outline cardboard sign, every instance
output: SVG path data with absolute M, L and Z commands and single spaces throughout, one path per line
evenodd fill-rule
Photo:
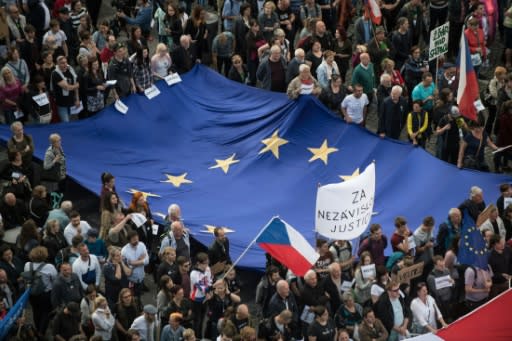
M 182 81 L 180 75 L 177 73 L 174 73 L 170 74 L 164 78 L 168 85 L 170 86 L 174 84 L 178 83 Z
M 371 278 L 375 279 L 376 275 L 376 269 L 375 264 L 371 264 L 369 265 L 361 266 L 361 271 L 363 279 L 366 279 Z
M 394 279 L 398 281 L 400 283 L 406 283 L 410 281 L 410 280 L 418 277 L 422 275 L 423 270 L 424 266 L 424 262 L 421 262 L 406 268 L 404 268 L 398 271 L 397 275 L 394 276 Z
M 147 98 L 150 99 L 151 99 L 159 95 L 160 93 L 159 89 L 154 85 L 152 85 L 152 86 L 144 90 L 144 92 Z
M 479 215 L 476 222 L 476 227 L 480 227 L 488 218 L 489 220 L 490 212 L 490 207 L 491 207 L 490 205 L 486 207 Z

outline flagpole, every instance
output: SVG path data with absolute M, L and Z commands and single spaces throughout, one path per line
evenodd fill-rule
M 224 280 L 229 272 L 234 269 L 234 268 L 245 255 L 260 236 L 269 224 L 274 218 L 279 218 L 279 216 L 275 216 L 270 219 L 268 223 L 263 226 L 258 233 L 250 243 L 230 267 L 224 274 L 221 280 Z

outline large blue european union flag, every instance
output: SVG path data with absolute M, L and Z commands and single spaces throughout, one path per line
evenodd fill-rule
M 142 95 L 132 95 L 124 101 L 130 108 L 125 116 L 111 107 L 87 120 L 48 126 L 27 127 L 26 131 L 34 137 L 37 157 L 42 158 L 47 147 L 49 134 L 55 132 L 61 134 L 70 176 L 83 186 L 96 193 L 100 190 L 100 174 L 107 170 L 116 176 L 116 187 L 126 202 L 130 199 L 129 191 L 146 191 L 153 213 L 165 214 L 170 203 L 180 203 L 186 224 L 198 240 L 208 245 L 213 238 L 209 230 L 213 226 L 226 226 L 235 232 L 228 234 L 233 260 L 239 255 L 272 216 L 286 217 L 288 224 L 302 228 L 300 232 L 313 245 L 316 192 L 318 185 L 339 182 L 341 176 L 353 175 L 357 168 L 364 169 L 372 160 L 376 160 L 376 190 L 375 213 L 371 223 L 380 223 L 386 235 L 392 235 L 394 216 L 405 215 L 413 229 L 426 215 L 433 215 L 439 222 L 445 219 L 449 208 L 455 207 L 467 197 L 470 186 L 478 185 L 484 189 L 486 197 L 491 200 L 499 195 L 498 184 L 512 180 L 507 177 L 462 170 L 438 160 L 421 149 L 404 142 L 387 140 L 357 126 L 344 124 L 313 97 L 307 96 L 291 102 L 285 95 L 248 87 L 233 82 L 205 67 L 199 66 L 182 77 L 184 81 L 170 87 L 163 81 L 156 84 L 162 93 L 151 100 Z M 243 267 L 264 268 L 264 252 L 255 245 L 241 261 Z M 5 140 L 11 136 L 8 127 L 0 127 L 0 137 Z
M 459 243 L 459 251 L 457 257 L 459 263 L 462 264 L 470 265 L 484 269 L 487 269 L 488 259 L 488 251 L 486 247 L 486 243 L 478 227 L 477 228 L 475 222 L 466 209 L 463 213 L 463 218 L 461 230 L 461 237 Z

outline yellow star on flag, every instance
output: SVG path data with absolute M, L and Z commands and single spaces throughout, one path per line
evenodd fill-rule
M 156 197 L 160 198 L 162 196 L 148 192 L 141 191 L 136 189 L 130 188 L 131 189 L 127 190 L 128 193 L 133 194 L 137 192 L 141 192 L 145 200 L 147 200 L 148 197 Z
M 178 176 L 175 176 L 167 174 L 165 174 L 167 178 L 167 180 L 160 182 L 167 183 L 171 183 L 175 187 L 179 188 L 182 184 L 187 183 L 192 183 L 192 181 L 188 179 L 186 179 L 186 177 L 188 173 L 184 173 Z
M 290 141 L 283 139 L 278 136 L 278 130 L 276 130 L 272 135 L 272 136 L 261 141 L 261 142 L 267 146 L 260 150 L 258 154 L 261 154 L 266 152 L 271 151 L 274 156 L 278 159 L 279 159 L 279 147 L 283 145 L 288 143 Z
M 353 175 L 340 175 L 340 177 L 343 181 L 347 181 L 351 179 L 355 178 L 360 175 L 360 172 L 358 167 L 352 174 Z
M 221 168 L 224 172 L 226 174 L 228 173 L 230 165 L 233 164 L 240 162 L 240 160 L 236 160 L 235 157 L 236 154 L 234 154 L 230 157 L 224 160 L 215 159 L 217 165 L 209 167 L 209 169 Z
M 205 224 L 206 230 L 203 230 L 200 232 L 209 233 L 213 234 L 215 229 L 217 226 Z M 224 229 L 225 233 L 230 233 L 235 232 L 235 231 L 226 227 L 221 227 Z
M 318 148 L 308 148 L 308 150 L 314 155 L 309 159 L 309 163 L 315 160 L 320 159 L 327 165 L 328 163 L 328 155 L 331 153 L 338 151 L 338 149 L 333 147 L 328 147 L 327 140 L 328 139 L 325 139 L 322 145 Z

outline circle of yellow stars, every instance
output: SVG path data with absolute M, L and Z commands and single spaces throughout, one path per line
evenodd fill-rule
M 469 240 L 469 236 L 472 232 L 476 231 L 476 228 L 473 226 L 467 229 L 467 233 L 464 236 L 464 241 L 465 245 L 469 250 L 471 253 L 472 251 L 476 256 L 483 255 L 486 253 L 485 244 L 484 244 L 483 248 L 479 250 L 480 249 L 475 248 Z

